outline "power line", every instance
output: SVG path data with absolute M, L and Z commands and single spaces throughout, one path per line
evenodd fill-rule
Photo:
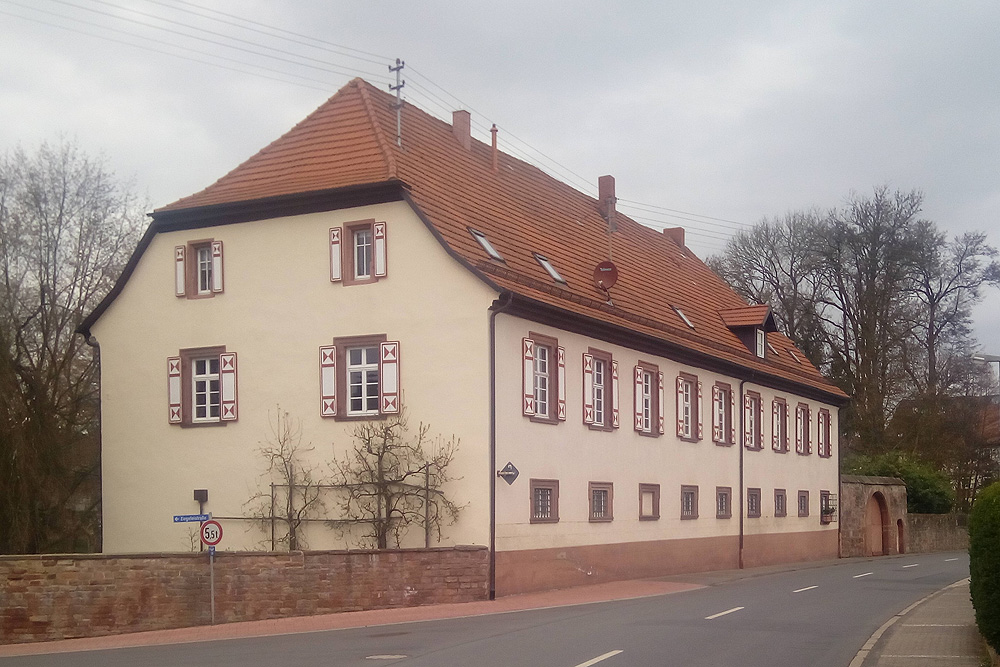
M 182 28 L 178 30 L 74 3 L 67 0 L 49 0 L 58 4 L 175 35 L 281 62 L 298 68 L 305 67 L 340 76 L 356 74 L 390 85 L 388 77 L 370 71 L 334 64 L 328 61 L 180 21 L 101 0 L 89 0 L 96 4 L 127 12 Z M 87 21 L 77 17 L 54 13 L 7 0 L 0 0 L 21 7 L 103 30 L 138 38 L 207 57 L 241 65 L 239 68 L 71 28 L 15 14 L 7 14 L 15 17 L 133 47 L 227 70 L 318 90 L 329 91 L 329 82 L 192 48 Z M 338 44 L 181 0 L 175 2 L 193 9 L 186 9 L 158 0 L 145 0 L 151 4 L 305 47 L 319 49 L 335 55 L 374 64 L 383 56 Z M 595 179 L 588 179 L 543 152 L 502 126 L 501 142 L 508 152 L 592 195 Z M 751 226 L 746 223 L 619 198 L 624 207 L 702 225 L 739 230 Z M 447 121 L 449 111 L 453 110 L 445 99 L 430 89 L 431 86 L 478 116 L 487 117 L 441 86 L 411 67 L 407 72 L 417 78 L 418 82 L 411 81 L 417 95 L 442 110 Z M 669 224 L 660 219 L 634 215 L 636 219 L 664 226 Z M 277 74 L 281 78 L 245 70 L 245 66 Z M 489 133 L 489 128 L 475 121 L 473 125 L 482 132 Z M 238 46 L 219 39 L 246 45 Z M 323 88 L 301 82 L 320 84 Z M 189 31 L 211 35 L 205 37 Z M 426 82 L 427 86 L 420 85 L 419 80 Z M 705 232 L 706 237 L 711 238 L 711 232 Z

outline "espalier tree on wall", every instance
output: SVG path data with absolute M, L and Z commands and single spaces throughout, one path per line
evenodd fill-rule
M 426 545 L 433 534 L 440 541 L 442 527 L 454 523 L 462 508 L 445 493 L 445 485 L 453 479 L 448 471 L 459 445 L 458 439 L 428 438 L 430 427 L 421 423 L 414 434 L 410 434 L 405 405 L 397 414 L 381 419 L 356 422 L 351 433 L 353 445 L 343 450 L 343 455 L 326 463 L 331 475 L 324 476 L 313 455 L 314 447 L 302 444 L 301 424 L 279 406 L 270 424 L 270 433 L 260 444 L 259 453 L 266 464 L 258 491 L 244 505 L 245 518 L 257 524 L 266 536 L 262 545 L 294 551 L 308 549 L 307 525 L 319 522 L 339 532 L 348 547 L 383 549 L 398 547 L 410 529 L 422 527 Z

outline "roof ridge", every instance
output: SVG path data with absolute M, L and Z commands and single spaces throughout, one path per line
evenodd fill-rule
M 387 163 L 387 174 L 388 178 L 393 179 L 398 178 L 398 174 L 397 165 L 391 149 L 385 137 L 380 124 L 377 119 L 375 109 L 367 88 L 370 84 L 360 78 L 356 78 L 351 81 L 360 93 L 364 105 L 373 129 L 377 143 Z

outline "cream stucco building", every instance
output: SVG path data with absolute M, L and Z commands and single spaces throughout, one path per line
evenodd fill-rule
M 358 420 L 384 420 L 404 403 L 412 421 L 461 440 L 447 491 L 464 508 L 439 543 L 493 546 L 496 590 L 501 594 L 591 581 L 837 556 L 838 412 L 845 399 L 776 328 L 766 306 L 748 306 L 685 247 L 683 229 L 653 231 L 615 211 L 613 179 L 603 177 L 598 201 L 471 137 L 468 113 L 457 111 L 451 126 L 406 103 L 398 142 L 393 98 L 356 79 L 293 129 L 205 190 L 154 212 L 152 224 L 111 295 L 79 327 L 100 347 L 102 381 L 104 549 L 112 553 L 190 549 L 190 529 L 170 517 L 199 510 L 191 491 L 209 490 L 204 510 L 223 520 L 225 549 L 258 549 L 270 539 L 264 527 L 245 519 L 248 499 L 267 485 L 259 450 L 280 407 L 301 424 L 302 441 L 318 470 L 347 449 Z M 304 529 L 309 549 L 347 548 L 350 539 L 316 521 Z M 423 533 L 406 536 L 403 546 L 423 546 Z M 509 463 L 519 475 L 496 476 Z

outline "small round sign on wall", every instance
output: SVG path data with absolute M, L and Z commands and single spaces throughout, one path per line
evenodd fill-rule
M 201 539 L 204 544 L 210 546 L 218 545 L 222 538 L 223 532 L 221 525 L 216 520 L 208 520 L 203 523 L 201 527 Z

